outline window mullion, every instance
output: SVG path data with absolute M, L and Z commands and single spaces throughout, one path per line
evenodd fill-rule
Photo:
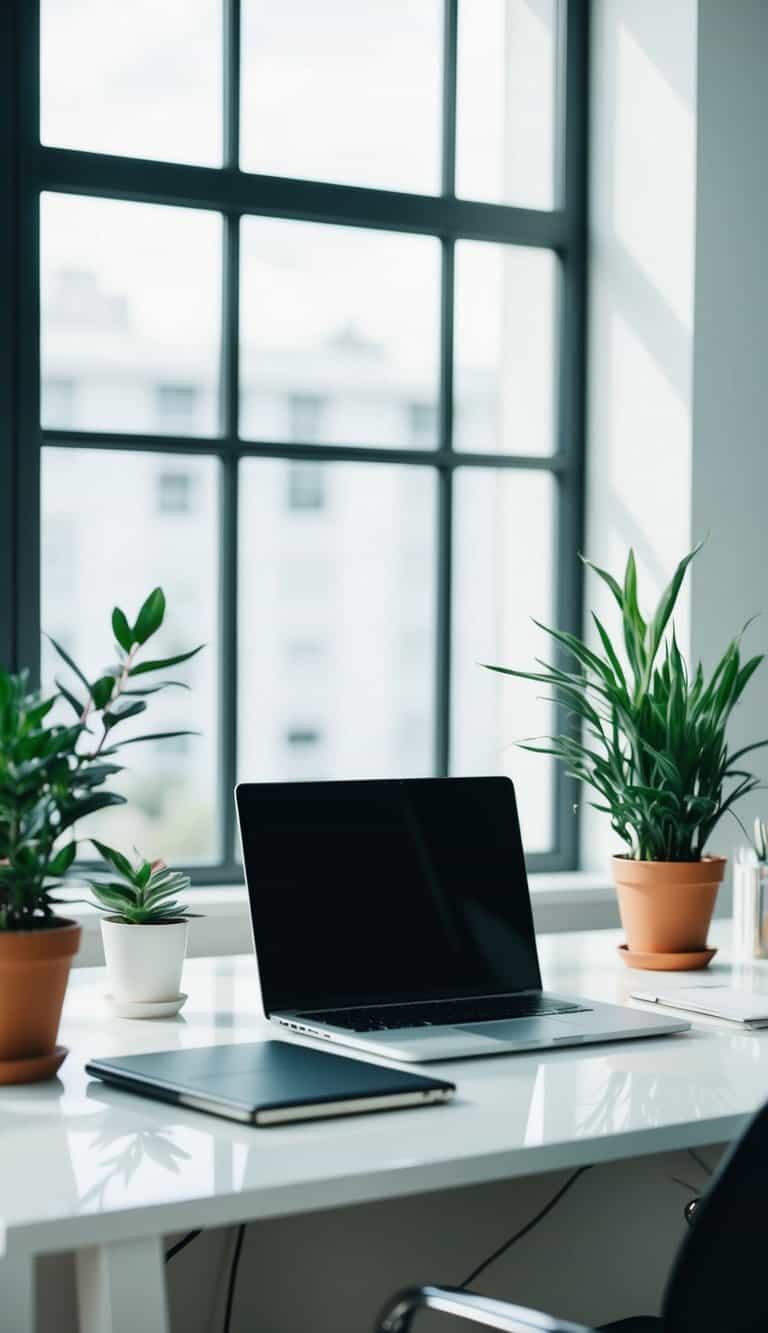
M 443 84 L 442 89 L 442 194 L 452 196 L 455 192 L 455 178 L 457 91 L 457 48 L 458 0 L 444 0 Z
M 221 430 L 227 445 L 220 464 L 219 543 L 219 714 L 220 719 L 218 815 L 220 858 L 224 866 L 232 866 L 235 860 L 234 817 L 231 795 L 237 778 L 237 678 L 238 656 L 237 612 L 238 594 L 238 459 L 236 448 L 239 426 L 239 217 L 234 213 L 223 217 L 224 235 L 222 285 Z M 223 0 L 223 168 L 237 170 L 239 162 L 240 76 L 240 0 Z
M 9 255 L 12 267 L 9 305 L 14 323 L 11 329 L 14 382 L 9 388 L 6 442 L 9 453 L 12 504 L 11 527 L 13 585 L 10 626 L 10 655 L 5 663 L 12 669 L 28 668 L 33 679 L 39 679 L 40 653 L 40 583 L 41 561 L 40 524 L 40 479 L 41 473 L 39 363 L 39 223 L 40 209 L 38 184 L 29 168 L 29 157 L 39 142 L 39 6 L 17 0 L 9 6 L 15 40 L 9 44 L 8 55 L 12 65 L 11 92 L 11 129 L 16 191 L 11 201 L 14 246 Z
M 453 469 L 451 462 L 453 426 L 453 335 L 454 313 L 454 246 L 452 241 L 444 239 L 442 247 L 441 317 L 440 334 L 439 446 L 446 464 L 438 474 L 437 537 L 437 587 L 435 682 L 435 772 L 440 776 L 447 776 L 449 769 L 450 747 L 451 680 L 452 551 L 453 541 Z
M 219 657 L 220 773 L 219 820 L 221 856 L 226 865 L 234 862 L 234 823 L 231 796 L 237 776 L 237 676 L 238 654 L 237 614 L 238 592 L 238 456 L 236 447 L 239 409 L 239 218 L 227 217 L 224 221 L 222 325 L 221 409 L 223 434 L 228 443 L 220 465 L 219 618 Z
M 225 168 L 238 169 L 239 163 L 240 116 L 240 65 L 241 9 L 240 0 L 223 0 L 223 160 Z
M 589 7 L 586 0 L 568 0 L 561 35 L 559 142 L 558 150 L 564 210 L 568 225 L 569 245 L 561 276 L 558 318 L 557 434 L 558 452 L 567 464 L 558 484 L 557 525 L 555 559 L 557 626 L 579 635 L 583 629 L 583 571 L 574 553 L 583 548 L 584 506 L 587 261 L 587 191 Z M 574 809 L 579 800 L 579 785 L 558 766 L 554 777 L 555 849 L 560 867 L 578 865 L 579 838 Z M 576 732 L 577 725 L 560 704 L 557 714 L 557 729 Z

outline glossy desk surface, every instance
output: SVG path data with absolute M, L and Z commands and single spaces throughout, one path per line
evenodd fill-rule
M 104 999 L 105 975 L 101 968 L 72 973 L 61 1036 L 71 1050 L 58 1080 L 42 1085 L 0 1089 L 0 1256 L 104 1244 L 114 1240 L 379 1199 L 727 1140 L 768 1094 L 768 1030 L 744 1033 L 733 1025 L 698 1018 L 691 1033 L 640 1041 L 466 1060 L 422 1067 L 457 1082 L 458 1096 L 452 1105 L 255 1130 L 106 1088 L 83 1073 L 88 1057 L 224 1042 L 251 1041 L 278 1034 L 256 1016 L 257 981 L 252 957 L 190 960 L 183 985 L 190 996 L 181 1017 L 163 1022 L 112 1019 Z M 616 1002 L 627 1000 L 630 990 L 652 980 L 651 974 L 628 971 L 616 955 L 617 931 L 542 936 L 540 946 L 545 988 Z M 768 991 L 768 961 L 730 969 L 724 959 L 731 926 L 720 922 L 713 933 L 722 950 L 708 974 L 747 988 Z M 666 984 L 690 984 L 696 976 L 667 974 Z

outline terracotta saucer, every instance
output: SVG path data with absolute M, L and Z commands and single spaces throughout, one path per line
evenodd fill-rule
M 643 970 L 678 972 L 703 969 L 708 965 L 717 952 L 717 948 L 708 948 L 698 951 L 671 953 L 653 953 L 633 952 L 624 944 L 617 947 L 622 959 L 628 967 Z
M 54 1077 L 69 1052 L 65 1046 L 56 1046 L 53 1051 L 41 1056 L 36 1056 L 11 1060 L 0 1060 L 0 1085 L 23 1084 L 43 1081 Z

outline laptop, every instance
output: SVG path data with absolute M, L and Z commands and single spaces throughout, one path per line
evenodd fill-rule
M 263 1007 L 268 1019 L 297 1033 L 400 1061 L 426 1061 L 646 1037 L 685 1031 L 691 1024 L 674 1017 L 543 992 L 513 783 L 505 777 L 239 784 L 236 799 Z

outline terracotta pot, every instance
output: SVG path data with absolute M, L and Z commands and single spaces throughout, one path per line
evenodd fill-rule
M 704 950 L 718 889 L 724 875 L 727 858 L 709 855 L 696 862 L 639 861 L 616 855 L 612 861 L 620 914 L 628 949 L 633 953 L 691 953 Z
M 64 1057 L 63 1049 L 55 1046 L 71 960 L 79 947 L 82 927 L 72 921 L 56 918 L 50 927 L 21 931 L 0 931 L 0 1083 L 37 1081 L 53 1075 Z

